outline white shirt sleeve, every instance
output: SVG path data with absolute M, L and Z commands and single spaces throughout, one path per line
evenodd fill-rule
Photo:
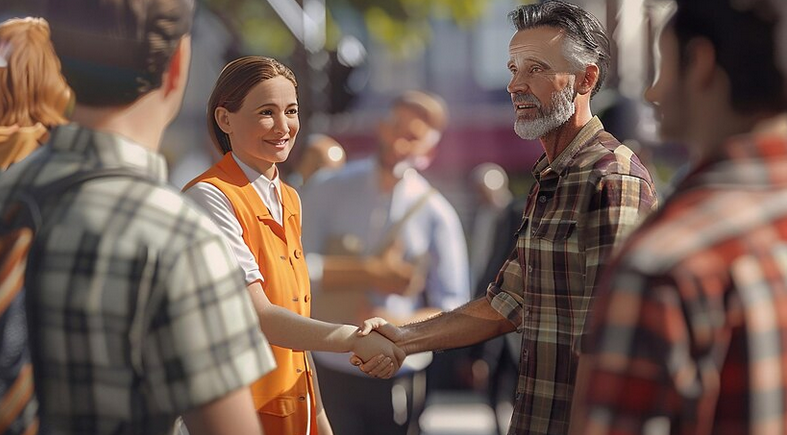
M 243 231 L 235 215 L 233 207 L 228 198 L 217 188 L 210 183 L 199 182 L 184 192 L 184 193 L 200 206 L 220 229 L 244 272 L 247 285 L 259 280 L 264 281 L 255 258 L 242 238 Z

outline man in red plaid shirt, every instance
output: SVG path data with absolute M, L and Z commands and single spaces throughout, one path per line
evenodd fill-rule
M 787 17 L 783 0 L 677 0 L 677 8 L 660 35 L 661 64 L 658 79 L 645 96 L 658 107 L 664 139 L 684 141 L 691 149 L 693 170 L 679 185 L 672 197 L 633 234 L 610 267 L 598 290 L 589 339 L 583 344 L 591 356 L 580 366 L 571 423 L 571 434 L 784 434 L 787 430 L 787 120 L 785 116 L 785 34 Z

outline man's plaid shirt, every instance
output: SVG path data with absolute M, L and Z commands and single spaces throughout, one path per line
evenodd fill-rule
M 783 137 L 760 137 L 740 136 L 725 144 L 722 155 L 700 166 L 682 182 L 663 207 L 632 236 L 601 286 L 588 343 L 591 370 L 589 389 L 580 402 L 586 413 L 577 422 L 583 433 L 621 435 L 647 433 L 721 435 L 784 433 L 787 428 L 787 237 L 787 140 Z
M 599 118 L 593 118 L 561 154 L 550 163 L 544 154 L 534 167 L 535 184 L 529 195 L 516 247 L 487 291 L 487 297 L 493 307 L 522 331 L 522 352 L 515 407 L 509 434 L 540 434 L 561 435 L 567 433 L 578 355 L 577 346 L 584 331 L 585 321 L 600 271 L 615 246 L 657 206 L 657 199 L 650 174 L 631 151 L 605 132 Z
M 58 433 L 81 434 L 165 434 L 171 429 L 177 415 L 223 396 L 258 379 L 276 366 L 270 348 L 261 331 L 243 280 L 243 274 L 217 228 L 173 188 L 165 186 L 166 169 L 163 157 L 120 137 L 71 125 L 54 130 L 50 143 L 0 176 L 0 209 L 4 209 L 12 192 L 25 186 L 46 184 L 81 170 L 122 167 L 136 172 L 151 181 L 122 177 L 105 178 L 85 183 L 43 205 L 44 227 L 37 235 L 42 251 L 27 288 L 37 332 L 31 339 L 38 356 L 34 370 L 45 420 Z

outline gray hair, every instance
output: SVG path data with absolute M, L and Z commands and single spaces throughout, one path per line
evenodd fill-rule
M 579 71 L 591 64 L 598 66 L 599 70 L 599 77 L 591 95 L 596 94 L 602 87 L 609 68 L 611 59 L 610 42 L 600 22 L 592 15 L 578 6 L 558 0 L 551 0 L 544 3 L 520 6 L 507 15 L 518 31 L 545 26 L 558 28 L 565 32 L 564 54 L 573 67 Z

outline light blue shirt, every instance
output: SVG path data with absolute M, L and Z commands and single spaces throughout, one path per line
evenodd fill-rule
M 408 171 L 389 195 L 380 191 L 376 159 L 370 158 L 349 163 L 345 168 L 326 180 L 309 188 L 303 195 L 303 246 L 307 253 L 325 254 L 326 244 L 333 235 L 352 235 L 361 242 L 361 253 L 367 255 L 375 254 L 392 224 L 396 223 L 424 195 L 431 191 L 429 198 L 404 224 L 398 237 L 405 251 L 405 259 L 412 261 L 426 256 L 428 269 L 424 296 L 387 295 L 371 290 L 368 295 L 372 306 L 381 307 L 397 316 L 406 317 L 427 304 L 445 311 L 453 309 L 467 302 L 470 297 L 469 270 L 466 240 L 458 215 L 448 201 L 414 170 Z M 312 281 L 312 291 L 319 291 L 319 281 Z

